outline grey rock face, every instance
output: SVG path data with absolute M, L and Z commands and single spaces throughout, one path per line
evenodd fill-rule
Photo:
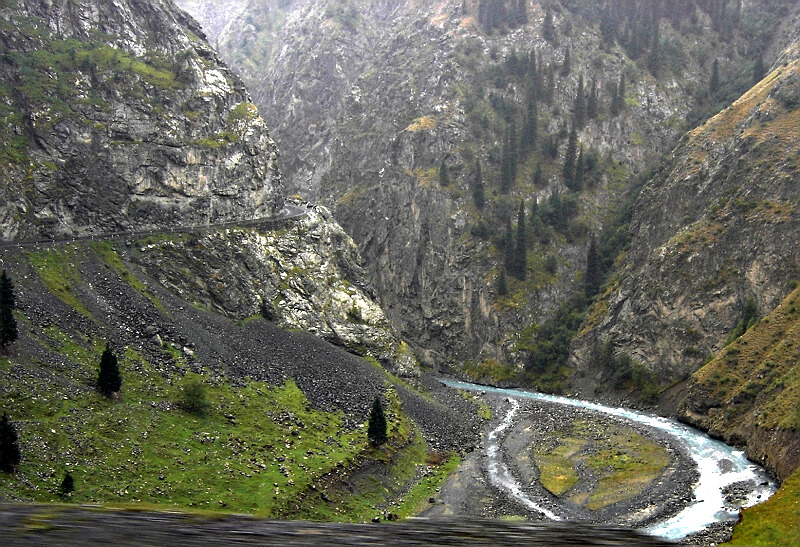
M 7 114 L 4 137 L 15 144 L 13 160 L 2 165 L 6 174 L 0 187 L 0 220 L 5 240 L 191 225 L 270 216 L 282 207 L 285 195 L 277 163 L 278 151 L 241 81 L 226 68 L 206 42 L 199 26 L 169 1 L 25 1 L 1 10 L 5 49 L 14 52 L 0 60 L 0 71 L 6 84 L 1 91 Z
M 477 219 L 469 188 L 476 156 L 482 163 L 489 194 L 497 189 L 502 117 L 486 105 L 485 98 L 493 94 L 516 106 L 524 104 L 526 90 L 519 82 L 483 76 L 499 70 L 512 52 L 526 55 L 533 49 L 545 64 L 560 65 L 569 46 L 573 67 L 569 76 L 557 76 L 554 105 L 542 109 L 540 134 L 555 134 L 569 126 L 579 75 L 597 80 L 602 101 L 623 72 L 627 78 L 627 110 L 620 117 L 600 116 L 579 133 L 581 142 L 621 162 L 623 170 L 633 174 L 673 145 L 692 103 L 691 86 L 706 81 L 706 70 L 687 56 L 675 77 L 656 80 L 627 57 L 619 46 L 604 50 L 597 25 L 575 16 L 567 34 L 566 11 L 557 16 L 559 45 L 550 44 L 540 36 L 544 10 L 541 4 L 529 4 L 529 25 L 489 36 L 476 27 L 474 12 L 462 14 L 460 0 L 432 3 L 395 0 L 346 2 L 299 0 L 277 3 L 250 2 L 242 14 L 220 12 L 217 0 L 178 0 L 203 23 L 225 59 L 244 77 L 284 152 L 281 160 L 289 191 L 330 206 L 338 220 L 357 242 L 386 312 L 405 337 L 425 347 L 431 364 L 500 357 L 519 362 L 512 350 L 519 331 L 534 322 L 542 323 L 578 284 L 585 262 L 586 241 L 558 242 L 554 248 L 531 250 L 541 258 L 554 251 L 559 257 L 559 273 L 519 297 L 515 307 L 498 306 L 493 289 L 499 263 L 486 241 L 471 236 L 470 229 Z M 609 207 L 621 198 L 624 182 L 603 179 L 580 197 L 585 224 L 592 232 L 601 229 Z M 557 173 L 549 173 L 543 187 L 516 191 L 487 215 L 499 216 L 519 199 L 545 201 L 553 192 L 566 190 Z M 444 159 L 452 167 L 450 188 L 439 187 L 435 171 Z M 532 178 L 533 165 L 528 165 L 526 178 Z M 484 114 L 490 125 L 482 130 Z
M 358 250 L 352 240 L 322 207 L 314 207 L 304 217 L 288 221 L 281 229 L 263 232 L 254 229 L 234 228 L 187 235 L 157 237 L 131 255 L 148 273 L 173 292 L 200 307 L 239 320 L 261 314 L 283 328 L 304 330 L 359 354 L 368 355 L 389 366 L 400 375 L 408 376 L 418 374 L 417 364 L 394 333 L 391 325 L 374 299 L 373 291 L 360 267 Z
M 797 126 L 800 91 L 800 48 L 796 39 L 800 18 L 795 14 L 791 43 L 772 72 L 734 104 L 683 138 L 660 173 L 645 187 L 638 201 L 631 225 L 633 239 L 630 253 L 620 269 L 619 286 L 599 305 L 608 307 L 596 326 L 574 344 L 574 362 L 582 368 L 591 368 L 593 341 L 610 340 L 618 353 L 624 351 L 648 365 L 665 380 L 680 379 L 700 368 L 707 353 L 718 351 L 742 317 L 744 305 L 751 298 L 764 317 L 789 293 L 791 280 L 800 278 L 800 201 L 797 196 L 800 177 L 796 151 L 800 137 Z

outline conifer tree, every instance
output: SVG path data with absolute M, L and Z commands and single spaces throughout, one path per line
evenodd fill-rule
M 59 492 L 62 497 L 66 497 L 74 491 L 74 480 L 71 474 L 67 471 L 64 476 L 60 486 Z
M 573 125 L 569 134 L 563 169 L 563 175 L 565 183 L 570 189 L 574 189 L 575 181 L 575 175 L 577 147 L 577 134 L 575 125 Z
M 582 73 L 579 77 L 577 92 L 574 107 L 575 124 L 579 130 L 584 128 L 587 114 L 586 101 L 584 91 L 584 81 Z
M 484 183 L 482 177 L 481 168 L 479 159 L 476 158 L 475 167 L 475 174 L 472 191 L 473 195 L 473 202 L 478 210 L 483 210 L 485 203 Z
M 21 453 L 18 444 L 18 438 L 15 426 L 10 420 L 7 414 L 4 411 L 0 424 L 0 470 L 9 473 L 13 473 L 21 460 Z
M 518 0 L 517 15 L 517 22 L 520 26 L 524 25 L 528 23 L 527 0 Z
M 540 162 L 536 168 L 534 174 L 533 180 L 533 184 L 537 187 L 541 187 L 543 182 L 543 174 Z
M 720 82 L 719 79 L 719 72 L 718 59 L 715 59 L 712 66 L 712 73 L 711 78 L 709 84 L 709 90 L 712 96 L 716 94 L 719 89 Z
M 578 191 L 582 189 L 584 185 L 584 175 L 586 167 L 585 165 L 586 161 L 584 155 L 583 144 L 581 144 L 578 154 L 575 167 L 574 182 L 574 190 Z
M 587 115 L 588 119 L 596 119 L 598 115 L 598 105 L 597 84 L 596 79 L 593 78 L 591 81 L 591 86 L 589 95 L 587 103 Z
M 16 320 L 13 314 L 13 310 L 15 306 L 14 288 L 12 282 L 4 269 L 0 278 L 0 349 L 5 350 L 9 344 L 13 343 L 18 337 L 18 333 Z
M 555 92 L 555 69 L 552 64 L 548 66 L 547 83 L 545 91 L 545 103 L 549 106 L 553 105 L 553 101 Z
M 568 76 L 571 71 L 571 59 L 570 48 L 567 46 L 560 72 L 562 76 Z
M 619 83 L 616 88 L 616 92 L 612 99 L 612 105 L 611 109 L 612 115 L 616 115 L 620 113 L 624 110 L 625 106 L 625 102 L 626 90 L 624 73 L 621 73 Z
M 535 96 L 531 93 L 528 100 L 526 116 L 523 126 L 520 142 L 520 152 L 523 158 L 536 149 L 538 128 L 538 107 Z
M 448 169 L 445 160 L 442 160 L 439 170 L 439 181 L 441 186 L 445 187 L 449 185 L 450 181 Z
M 118 360 L 116 356 L 112 351 L 108 343 L 107 344 L 101 358 L 98 375 L 98 388 L 101 393 L 107 396 L 120 390 L 122 381 L 118 364 Z
M 524 201 L 520 201 L 520 204 L 518 213 L 517 234 L 515 254 L 515 275 L 520 280 L 525 280 L 527 273 L 527 241 L 525 219 L 525 212 Z
M 374 446 L 379 446 L 385 443 L 388 438 L 387 422 L 385 416 L 383 407 L 379 398 L 376 396 L 369 414 L 368 421 L 368 427 L 367 436 L 370 443 Z
M 587 255 L 587 264 L 585 278 L 585 293 L 587 298 L 591 298 L 599 292 L 601 280 L 600 263 L 600 258 L 597 249 L 595 237 L 592 235 Z
M 506 220 L 504 243 L 504 269 L 510 273 L 514 273 L 514 262 L 515 264 L 514 256 L 515 252 L 513 238 L 511 218 L 509 216 Z
M 753 69 L 753 84 L 758 83 L 765 76 L 766 70 L 764 63 L 763 56 L 759 54 L 755 61 Z
M 502 267 L 497 279 L 497 290 L 499 295 L 504 296 L 508 294 L 508 289 L 507 284 L 506 273 L 505 268 Z
M 554 23 L 553 15 L 551 7 L 548 5 L 543 23 L 542 30 L 542 35 L 545 40 L 551 43 L 555 43 L 556 39 L 556 31 Z
M 620 112 L 619 97 L 617 85 L 615 82 L 610 85 L 610 89 L 611 99 L 609 109 L 610 115 L 615 118 Z

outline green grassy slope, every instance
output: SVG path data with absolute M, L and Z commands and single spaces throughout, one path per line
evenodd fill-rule
M 92 244 L 4 254 L 0 262 L 15 279 L 20 339 L 0 362 L 0 411 L 7 412 L 18 429 L 23 459 L 15 474 L 0 473 L 0 500 L 91 503 L 254 513 L 268 517 L 346 520 L 362 520 L 375 517 L 377 508 L 411 489 L 418 501 L 439 484 L 446 466 L 427 467 L 428 450 L 398 391 L 408 392 L 409 386 L 373 365 L 313 338 L 273 329 L 261 318 L 240 325 L 192 307 L 163 290 L 108 244 Z M 360 402 L 356 381 L 381 392 L 388 403 L 389 441 L 377 450 L 367 443 L 364 408 L 372 401 Z M 118 399 L 102 397 L 95 388 L 99 358 L 108 339 L 119 357 L 123 381 Z M 202 381 L 209 409 L 202 416 L 186 412 L 181 404 L 186 381 Z M 330 370 L 311 369 L 295 382 L 291 365 L 304 356 L 293 347 L 305 350 L 311 363 L 321 354 L 331 354 Z M 364 469 L 376 470 L 388 479 L 364 482 L 358 493 L 344 495 L 340 476 L 360 477 Z M 66 498 L 59 495 L 60 483 L 68 470 L 75 480 L 75 491 Z M 220 344 L 223 362 L 205 345 L 224 337 L 239 341 L 229 346 Z M 339 389 L 333 405 L 325 403 L 325 387 L 352 384 L 354 390 Z M 161 325 L 161 344 L 141 335 L 147 324 Z M 248 348 L 261 358 L 256 367 L 244 368 Z M 326 375 L 339 374 L 338 361 L 345 360 L 341 373 L 356 377 L 324 379 Z

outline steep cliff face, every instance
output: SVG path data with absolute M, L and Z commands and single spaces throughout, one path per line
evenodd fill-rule
M 283 185 L 276 165 L 277 149 L 241 81 L 225 67 L 205 41 L 198 25 L 168 1 L 26 1 L 4 2 L 0 12 L 3 55 L 0 61 L 2 132 L 0 203 L 0 218 L 4 240 L 188 225 L 271 216 L 283 207 Z
M 163 286 L 199 307 L 236 320 L 244 320 L 261 315 L 283 328 L 304 330 L 363 356 L 369 355 L 403 376 L 417 375 L 416 363 L 394 333 L 394 329 L 375 300 L 372 288 L 360 266 L 360 257 L 353 241 L 324 208 L 315 207 L 299 218 L 284 222 L 274 230 L 264 231 L 240 228 L 153 237 L 136 247 L 131 259 Z
M 797 11 L 789 23 L 795 30 L 792 43 L 783 53 L 774 70 L 734 104 L 684 137 L 658 175 L 642 190 L 631 225 L 632 241 L 630 252 L 619 269 L 617 281 L 596 306 L 595 325 L 576 344 L 574 354 L 589 374 L 594 376 L 592 352 L 597 340 L 610 341 L 617 353 L 625 351 L 657 372 L 663 380 L 676 380 L 698 369 L 707 355 L 720 349 L 729 334 L 743 318 L 748 301 L 760 317 L 774 309 L 790 290 L 790 281 L 800 277 L 800 210 L 798 200 L 800 177 L 800 59 L 797 40 Z
M 198 17 L 213 35 L 223 57 L 242 74 L 284 151 L 282 162 L 289 190 L 330 205 L 335 215 L 359 245 L 384 308 L 406 338 L 426 347 L 431 364 L 492 359 L 523 364 L 526 352 L 518 350 L 521 331 L 533 323 L 541 323 L 580 285 L 590 234 L 603 229 L 610 209 L 622 199 L 632 176 L 675 144 L 685 119 L 708 86 L 711 58 L 719 57 L 724 68 L 751 64 L 755 54 L 739 30 L 723 39 L 703 10 L 671 24 L 662 19 L 654 42 L 661 45 L 656 69 L 648 53 L 632 58 L 631 48 L 620 46 L 625 28 L 619 27 L 620 40 L 604 38 L 596 3 L 564 2 L 552 11 L 556 36 L 544 36 L 546 4 L 526 1 L 527 21 L 487 32 L 480 24 L 479 2 L 323 1 L 250 2 L 241 15 L 221 14 L 216 0 L 177 2 Z M 570 197 L 576 205 L 567 230 L 528 228 L 528 273 L 526 282 L 511 281 L 510 296 L 502 299 L 495 290 L 502 265 L 504 224 L 523 199 L 528 213 L 534 201 L 544 206 L 554 194 Z M 580 191 L 568 188 L 561 173 L 581 78 L 587 96 L 594 80 L 599 98 L 599 113 L 577 131 L 577 139 L 598 167 Z M 538 97 L 538 144 L 518 161 L 517 177 L 508 192 L 500 188 L 504 133 L 511 126 L 521 136 L 531 89 L 547 87 L 548 68 L 553 76 L 552 101 Z M 478 160 L 486 186 L 486 207 L 481 211 L 473 204 L 471 187 Z M 620 112 L 615 115 L 610 104 L 621 77 L 625 84 Z M 532 52 L 539 72 L 532 76 L 528 64 Z M 438 176 L 443 164 L 450 171 L 447 184 Z

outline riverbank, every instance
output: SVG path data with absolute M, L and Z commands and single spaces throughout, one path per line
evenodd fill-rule
M 541 521 L 549 519 L 530 507 L 543 507 L 565 521 L 608 524 L 642 529 L 670 520 L 679 520 L 687 506 L 695 502 L 693 489 L 698 478 L 698 465 L 686 445 L 667 431 L 593 410 L 546 401 L 518 398 L 519 406 L 510 425 L 498 435 L 500 458 L 516 484 L 511 488 L 498 482 L 489 471 L 488 445 L 491 432 L 497 428 L 512 406 L 507 396 L 494 394 L 487 388 L 480 396 L 492 407 L 494 419 L 483 431 L 484 450 L 468 456 L 454 475 L 447 481 L 423 516 L 468 516 Z M 710 545 L 729 539 L 735 519 L 677 535 L 683 544 Z M 735 506 L 737 497 L 745 499 L 756 485 L 749 483 L 725 490 L 725 505 Z M 720 473 L 727 473 L 724 467 L 731 463 L 724 457 L 719 459 Z M 658 531 L 674 537 L 675 532 Z M 520 494 L 509 494 L 515 487 Z

